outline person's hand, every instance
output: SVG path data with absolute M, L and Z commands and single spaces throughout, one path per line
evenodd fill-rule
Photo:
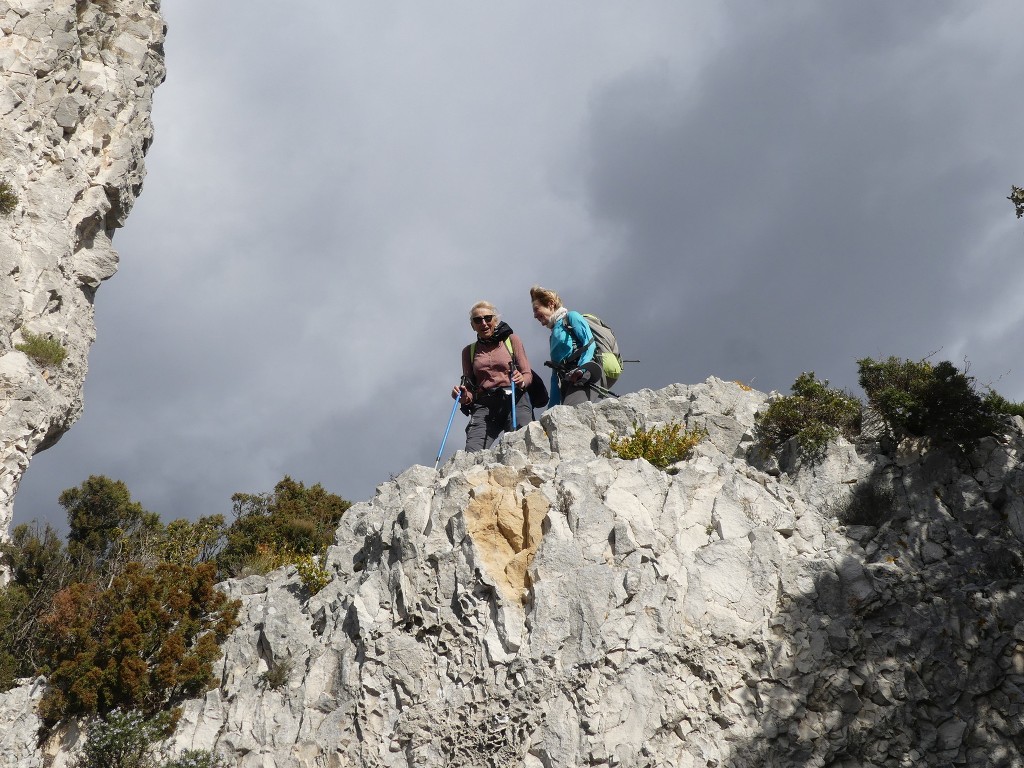
M 452 388 L 451 397 L 454 399 L 460 399 L 461 403 L 467 405 L 472 402 L 472 396 L 469 390 L 464 386 L 457 386 Z
M 582 368 L 576 368 L 568 374 L 567 378 L 570 383 L 577 386 L 585 384 L 589 382 L 591 377 L 590 372 Z
M 511 376 L 511 380 L 518 386 L 522 386 L 524 379 L 522 372 L 518 370 L 514 370 Z

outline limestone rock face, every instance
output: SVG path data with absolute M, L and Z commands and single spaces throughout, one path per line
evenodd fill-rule
M 835 443 L 817 465 L 761 457 L 753 445 L 754 416 L 768 396 L 713 377 L 703 384 L 640 392 L 595 405 L 560 407 L 481 454 L 458 454 L 439 470 L 414 466 L 347 511 L 325 561 L 334 579 L 316 595 L 309 594 L 292 568 L 223 585 L 242 602 L 241 625 L 226 643 L 215 690 L 186 704 L 168 753 L 209 748 L 241 768 L 484 766 L 623 766 L 705 768 L 709 766 L 1021 766 L 1024 734 L 1024 609 L 1021 554 L 1024 529 L 1024 420 L 962 461 L 915 443 L 883 456 L 880 443 Z M 608 457 L 609 436 L 674 420 L 710 432 L 690 458 L 663 472 L 642 461 Z M 30 748 L 35 717 L 25 713 L 43 683 L 35 681 L 0 698 L 0 753 L 15 765 L 42 766 L 43 754 Z M 82 736 L 73 727 L 47 748 L 53 768 L 69 765 Z
M 98 285 L 116 272 L 118 257 L 110 242 L 115 229 L 122 226 L 141 188 L 144 171 L 143 157 L 152 140 L 151 109 L 154 90 L 164 77 L 163 44 L 165 29 L 156 0 L 0 0 L 0 175 L 20 198 L 14 213 L 0 217 L 0 536 L 8 535 L 15 491 L 32 455 L 55 442 L 80 415 L 87 353 L 95 336 L 93 302 Z M 60 366 L 39 363 L 14 347 L 25 341 L 25 331 L 58 341 L 68 354 Z

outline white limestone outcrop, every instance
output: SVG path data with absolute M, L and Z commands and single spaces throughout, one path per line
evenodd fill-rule
M 55 442 L 80 415 L 88 349 L 95 337 L 93 302 L 97 286 L 116 272 L 118 257 L 110 242 L 115 229 L 122 226 L 141 188 L 144 171 L 143 157 L 152 140 L 151 109 L 154 90 L 164 77 L 163 44 L 165 30 L 157 0 L 0 0 L 0 174 L 20 199 L 12 215 L 0 216 L 0 537 L 8 536 L 15 492 L 32 455 Z M 16 349 L 27 332 L 57 340 L 68 354 L 59 366 L 41 365 Z
M 560 407 L 479 455 L 458 454 L 439 470 L 414 466 L 345 513 L 326 562 L 334 578 L 318 595 L 309 596 L 293 569 L 227 582 L 224 588 L 242 601 L 241 626 L 226 643 L 217 688 L 187 704 L 169 750 L 211 749 L 241 768 L 337 766 L 673 766 L 1020 766 L 1024 724 L 1024 611 L 1021 546 L 1024 529 L 1024 421 L 1016 419 L 1003 438 L 986 440 L 967 461 L 910 442 L 884 455 L 878 442 L 834 443 L 818 465 L 760 456 L 752 441 L 754 415 L 768 396 L 713 377 L 703 384 L 640 392 L 592 406 Z M 711 436 L 670 472 L 608 456 L 609 435 L 674 420 L 707 428 Z M 41 766 L 39 754 L 19 750 L 32 719 L 23 715 L 17 728 L 0 729 L 0 754 L 21 755 L 9 764 Z M 53 750 L 54 768 L 68 764 L 73 737 Z

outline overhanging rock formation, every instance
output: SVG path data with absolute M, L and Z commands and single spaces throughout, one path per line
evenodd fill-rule
M 115 272 L 118 258 L 110 243 L 115 229 L 122 226 L 141 188 L 144 171 L 143 158 L 153 136 L 150 118 L 154 88 L 164 79 L 163 44 L 165 28 L 155 0 L 0 0 L 0 175 L 20 198 L 12 215 L 0 216 L 0 538 L 8 535 L 15 492 L 32 455 L 55 442 L 80 415 L 88 349 L 95 337 L 93 298 L 99 284 Z M 25 332 L 57 341 L 68 355 L 59 366 L 36 361 L 15 348 L 26 341 Z
M 703 384 L 635 393 L 594 406 L 558 407 L 487 452 L 457 455 L 439 470 L 413 467 L 346 512 L 327 561 L 334 580 L 312 597 L 291 569 L 229 582 L 225 587 L 243 602 L 242 625 L 226 644 L 218 688 L 187 704 L 170 749 L 214 749 L 236 766 L 565 766 L 1020 766 L 1024 721 L 1024 603 L 1021 596 L 1024 421 L 1016 419 L 1004 438 L 986 440 L 967 463 L 915 442 L 883 456 L 880 442 L 836 443 L 818 465 L 759 457 L 751 438 L 755 413 L 768 397 L 733 383 L 711 378 Z M 609 435 L 673 420 L 706 426 L 711 436 L 672 474 L 607 456 Z M 15 755 L 33 731 L 25 706 L 39 696 L 39 686 L 11 692 L 0 703 L 0 721 L 19 723 L 0 730 L 0 752 Z

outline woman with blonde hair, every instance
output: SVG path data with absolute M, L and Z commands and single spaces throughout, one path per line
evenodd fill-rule
M 486 301 L 479 301 L 472 306 L 469 314 L 471 326 L 476 333 L 476 340 L 462 350 L 462 364 L 463 378 L 460 386 L 453 388 L 452 398 L 461 398 L 463 412 L 470 416 L 466 429 L 466 451 L 478 451 L 490 446 L 502 432 L 521 427 L 533 420 L 533 410 L 526 390 L 532 382 L 532 372 L 522 341 L 501 318 L 494 305 Z
M 557 292 L 537 286 L 530 288 L 531 303 L 535 319 L 550 330 L 550 345 L 551 361 L 546 364 L 553 368 L 551 380 L 549 407 L 559 404 L 574 405 L 599 399 L 600 393 L 593 385 L 603 386 L 603 371 L 601 365 L 595 360 L 596 344 L 591 328 L 583 316 L 564 307 Z

